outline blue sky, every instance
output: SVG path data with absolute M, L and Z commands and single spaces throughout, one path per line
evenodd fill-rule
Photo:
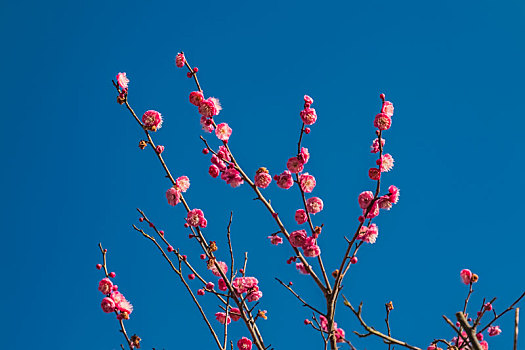
M 249 251 L 248 271 L 259 279 L 264 294 L 261 307 L 268 310 L 269 319 L 260 325 L 265 341 L 277 348 L 318 348 L 320 337 L 301 323 L 309 314 L 274 279 L 292 280 L 298 291 L 314 304 L 322 306 L 322 298 L 309 280 L 284 263 L 292 252 L 287 246 L 271 247 L 265 238 L 277 228 L 246 185 L 236 189 L 208 176 L 209 158 L 202 155 L 198 114 L 186 99 L 195 86 L 172 62 L 181 49 L 198 69 L 205 94 L 219 98 L 224 108 L 219 117 L 234 129 L 229 145 L 248 174 L 265 165 L 272 174 L 284 171 L 287 158 L 294 155 L 300 125 L 299 112 L 305 92 L 314 98 L 319 119 L 304 142 L 312 156 L 306 170 L 318 179 L 314 194 L 325 201 L 325 211 L 315 216 L 315 224 L 326 224 L 320 242 L 329 271 L 338 266 L 344 247 L 343 236 L 354 232 L 358 215 L 357 194 L 373 186 L 366 173 L 376 160 L 368 151 L 374 137 L 373 118 L 380 108 L 379 93 L 384 92 L 396 107 L 392 128 L 386 132 L 386 150 L 396 158 L 393 171 L 385 175 L 385 185 L 395 184 L 402 190 L 399 205 L 377 218 L 380 234 L 377 243 L 362 250 L 342 292 L 353 302 L 364 301 L 366 321 L 383 330 L 384 304 L 392 299 L 395 307 L 391 319 L 393 335 L 424 348 L 432 339 L 453 337 L 440 315 L 452 315 L 462 307 L 467 290 L 457 277 L 461 268 L 470 268 L 481 276 L 472 300 L 477 308 L 482 299 L 497 296 L 496 310 L 502 310 L 523 292 L 525 285 L 522 252 L 525 233 L 519 219 L 525 207 L 519 193 L 523 175 L 521 128 L 525 51 L 525 4 L 519 1 L 363 2 L 181 2 L 143 1 L 88 3 L 66 1 L 0 3 L 0 29 L 4 49 L 0 59 L 0 93 L 4 118 L 1 179 L 4 185 L 1 205 L 4 253 L 0 256 L 5 283 L 0 310 L 3 347 L 19 350 L 37 345 L 46 349 L 117 349 L 122 340 L 113 317 L 102 312 L 97 284 L 102 275 L 94 267 L 99 261 L 98 241 L 109 249 L 110 270 L 117 272 L 116 283 L 136 307 L 127 329 L 142 336 L 145 348 L 210 348 L 214 345 L 189 298 L 152 245 L 130 228 L 139 218 L 134 208 L 141 207 L 198 266 L 198 252 L 183 227 L 184 208 L 167 206 L 164 194 L 169 185 L 151 151 L 136 147 L 143 135 L 125 109 L 118 105 L 111 81 L 122 70 L 131 78 L 129 101 L 139 114 L 153 108 L 165 115 L 164 127 L 154 136 L 157 142 L 166 146 L 165 158 L 175 176 L 188 175 L 192 184 L 187 196 L 191 206 L 203 209 L 210 224 L 205 234 L 223 245 L 230 210 L 235 211 L 232 232 L 237 260 Z M 286 192 L 273 185 L 266 192 L 290 229 L 297 229 L 292 216 L 301 201 L 296 187 Z M 512 345 L 511 315 L 500 322 L 503 334 L 489 341 L 492 350 Z M 335 320 L 348 332 L 359 328 L 352 314 L 340 306 Z M 377 339 L 361 340 L 349 337 L 360 350 L 384 347 Z M 248 334 L 238 324 L 230 330 L 235 339 Z M 202 299 L 212 315 L 217 310 L 210 297 Z

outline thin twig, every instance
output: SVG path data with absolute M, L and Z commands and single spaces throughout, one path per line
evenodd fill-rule
M 277 278 L 275 278 L 280 284 L 291 292 L 296 298 L 302 302 L 304 307 L 307 307 L 314 311 L 318 314 L 320 315 L 324 315 L 322 312 L 308 303 L 301 297 L 288 285 L 287 285 Z

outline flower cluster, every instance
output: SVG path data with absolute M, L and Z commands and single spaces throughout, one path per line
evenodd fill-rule
M 222 109 L 220 102 L 217 98 L 211 97 L 205 99 L 202 91 L 194 91 L 190 93 L 189 98 L 190 103 L 196 106 L 201 116 L 200 121 L 203 131 L 211 133 L 214 129 L 214 124 L 213 117 L 219 114 Z M 219 132 L 222 136 L 228 134 L 227 130 Z M 229 135 L 227 135 L 226 140 L 228 139 L 231 134 L 231 129 L 227 128 L 229 129 Z
M 306 95 L 304 97 L 304 109 L 300 112 L 300 116 L 304 124 L 309 125 L 311 125 L 315 123 L 317 119 L 317 115 L 315 109 L 311 108 L 312 103 L 313 105 L 313 100 L 310 96 Z
M 246 293 L 246 299 L 248 302 L 257 301 L 262 297 L 263 293 L 259 290 L 258 281 L 255 277 L 236 277 L 233 282 L 232 285 L 238 295 L 242 295 L 242 294 Z
M 117 319 L 121 320 L 128 319 L 133 310 L 132 304 L 125 298 L 123 294 L 118 291 L 118 286 L 113 284 L 114 283 L 107 277 L 102 279 L 99 283 L 98 290 L 106 296 L 102 299 L 101 306 L 103 311 L 107 313 L 111 313 L 113 312 L 117 313 Z M 116 276 L 112 272 L 109 276 Z
M 345 333 L 343 329 L 338 327 L 336 322 L 334 322 L 333 326 L 334 326 L 336 338 L 337 343 L 341 343 L 344 342 L 345 338 Z M 322 315 L 319 316 L 321 323 L 320 321 L 321 329 L 324 331 L 328 332 L 328 321 L 326 317 Z
M 302 248 L 305 256 L 310 257 L 315 257 L 319 256 L 321 252 L 320 248 L 317 244 L 317 235 L 316 231 L 312 236 L 308 236 L 305 230 L 298 230 L 291 233 L 289 238 L 290 244 L 294 247 L 298 248 Z
M 168 202 L 168 204 L 174 206 L 181 202 L 181 194 L 188 190 L 190 186 L 190 182 L 188 176 L 182 176 L 177 178 L 176 182 L 174 186 L 167 190 L 166 195 Z M 164 147 L 162 149 L 158 149 L 156 152 L 163 151 Z
M 221 175 L 221 179 L 225 181 L 229 185 L 234 188 L 239 186 L 244 183 L 244 181 L 240 173 L 231 162 L 231 155 L 226 146 L 220 146 L 217 153 L 212 155 L 211 160 L 212 165 L 210 165 L 208 173 L 214 178 L 215 178 Z

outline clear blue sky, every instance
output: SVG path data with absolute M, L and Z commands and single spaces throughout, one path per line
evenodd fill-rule
M 5 1 L 0 4 L 0 29 L 2 41 L 0 96 L 3 116 L 1 213 L 3 238 L 0 332 L 4 349 L 117 349 L 122 341 L 114 318 L 102 312 L 97 284 L 102 275 L 93 267 L 100 261 L 99 240 L 109 249 L 109 268 L 117 273 L 116 283 L 136 307 L 127 328 L 143 337 L 145 349 L 213 348 L 213 343 L 189 299 L 152 245 L 130 229 L 137 219 L 136 207 L 142 208 L 192 260 L 199 256 L 183 227 L 183 208 L 167 206 L 164 194 L 169 185 L 150 150 L 140 151 L 137 146 L 142 134 L 125 109 L 118 105 L 111 79 L 122 70 L 130 76 L 130 101 L 139 114 L 153 108 L 165 115 L 165 125 L 154 137 L 166 146 L 165 157 L 175 176 L 189 175 L 192 185 L 187 196 L 192 206 L 204 209 L 209 224 L 207 236 L 223 245 L 229 212 L 234 211 L 232 234 L 238 261 L 249 250 L 248 271 L 259 279 L 264 294 L 261 306 L 269 312 L 269 320 L 260 323 L 265 340 L 277 349 L 320 348 L 319 336 L 301 323 L 310 314 L 272 279 L 290 280 L 307 299 L 322 306 L 321 297 L 309 279 L 284 263 L 292 252 L 287 246 L 271 247 L 265 237 L 277 229 L 247 186 L 234 189 L 206 175 L 210 158 L 202 156 L 198 115 L 186 98 L 194 86 L 172 62 L 177 52 L 183 49 L 199 73 L 206 95 L 218 97 L 225 107 L 218 120 L 228 122 L 233 129 L 230 145 L 250 175 L 261 165 L 278 174 L 295 151 L 300 121 L 298 115 L 305 92 L 314 98 L 319 120 L 304 142 L 312 156 L 306 170 L 317 177 L 314 194 L 324 199 L 326 209 L 315 217 L 315 224 L 325 223 L 321 243 L 325 263 L 331 272 L 339 263 L 344 243 L 343 236 L 354 231 L 358 214 L 357 195 L 373 186 L 366 173 L 376 160 L 368 151 L 374 135 L 372 121 L 379 108 L 379 93 L 383 91 L 396 107 L 392 129 L 386 133 L 386 148 L 396 159 L 394 170 L 385 176 L 385 184 L 395 184 L 402 190 L 399 205 L 377 218 L 380 234 L 377 243 L 362 250 L 358 265 L 350 274 L 343 293 L 356 303 L 363 299 L 368 322 L 383 330 L 384 304 L 392 299 L 395 309 L 391 316 L 393 334 L 423 348 L 434 338 L 453 337 L 440 315 L 452 315 L 461 308 L 466 291 L 457 274 L 466 267 L 481 275 L 473 300 L 477 308 L 482 298 L 497 296 L 496 310 L 502 310 L 524 290 L 524 231 L 520 218 L 525 208 L 520 196 L 524 167 L 521 134 L 525 71 L 525 4 L 521 1 L 444 1 L 436 2 L 406 1 L 343 2 L 317 1 L 212 2 L 112 1 L 83 3 L 66 1 Z M 293 213 L 300 203 L 297 189 L 284 191 L 273 186 L 266 191 L 287 224 L 294 230 Z M 491 349 L 509 348 L 512 343 L 511 317 L 500 322 L 504 334 L 490 340 Z M 341 306 L 335 320 L 348 332 L 358 328 L 354 317 Z M 376 339 L 363 341 L 350 337 L 359 349 L 386 348 Z M 248 334 L 239 324 L 230 331 L 237 338 Z

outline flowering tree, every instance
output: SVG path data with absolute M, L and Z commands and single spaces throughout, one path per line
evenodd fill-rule
M 356 226 L 351 237 L 345 237 L 346 250 L 338 267 L 329 273 L 323 262 L 320 244 L 323 225 L 314 224 L 314 215 L 323 210 L 324 204 L 320 197 L 310 195 L 316 187 L 316 178 L 304 170 L 311 156 L 303 143 L 317 119 L 312 97 L 305 95 L 303 109 L 298 113 L 302 122 L 296 148 L 286 163 L 286 170 L 273 176 L 262 166 L 250 177 L 237 161 L 228 143 L 233 129 L 225 122 L 215 123 L 222 108 L 217 98 L 206 97 L 197 77 L 198 69 L 190 66 L 183 53 L 178 53 L 175 62 L 178 68 L 187 68 L 187 77 L 193 79 L 197 89 L 189 94 L 189 102 L 197 108 L 202 128 L 206 133 L 214 133 L 219 142 L 212 142 L 201 136 L 204 147 L 202 153 L 212 157 L 208 172 L 211 177 L 223 180 L 234 189 L 244 184 L 253 190 L 255 197 L 272 217 L 278 229 L 267 238 L 272 245 L 288 244 L 292 253 L 286 263 L 294 264 L 299 274 L 307 275 L 323 295 L 326 303 L 322 308 L 306 301 L 291 283 L 277 282 L 303 305 L 311 310 L 312 317 L 304 320 L 304 324 L 320 334 L 324 348 L 336 349 L 346 346 L 355 350 L 346 331 L 337 324 L 335 314 L 339 299 L 357 319 L 362 328 L 353 332 L 360 337 L 379 336 L 391 350 L 395 345 L 416 350 L 421 348 L 391 336 L 389 315 L 393 308 L 392 302 L 385 304 L 386 320 L 386 331 L 380 331 L 364 322 L 362 302 L 357 308 L 342 294 L 344 280 L 352 266 L 358 263 L 358 252 L 365 245 L 375 244 L 380 230 L 373 221 L 381 212 L 390 210 L 399 200 L 399 189 L 391 184 L 386 191 L 381 188 L 383 176 L 394 168 L 394 159 L 385 149 L 384 132 L 391 128 L 394 107 L 382 93 L 380 110 L 373 120 L 375 135 L 370 152 L 377 155 L 376 164 L 367 171 L 374 184 L 373 189 L 360 193 L 356 201 L 363 213 L 356 220 Z M 163 117 L 158 111 L 148 110 L 139 118 L 128 101 L 128 79 L 125 73 L 119 73 L 113 83 L 118 93 L 117 102 L 126 107 L 145 134 L 145 138 L 139 142 L 140 149 L 151 148 L 159 161 L 171 186 L 166 192 L 167 203 L 172 206 L 185 207 L 185 225 L 189 237 L 200 251 L 200 262 L 193 262 L 167 239 L 167 235 L 139 208 L 139 224 L 133 225 L 134 229 L 153 244 L 179 279 L 195 305 L 218 349 L 225 350 L 236 345 L 238 349 L 269 349 L 258 326 L 259 321 L 266 318 L 267 311 L 259 308 L 263 292 L 256 277 L 246 273 L 248 260 L 246 252 L 240 268 L 235 262 L 230 233 L 233 213 L 229 216 L 229 223 L 226 231 L 228 246 L 221 250 L 227 254 L 219 254 L 217 242 L 206 239 L 207 220 L 203 210 L 190 206 L 187 194 L 191 183 L 187 176 L 173 176 L 162 156 L 165 147 L 154 142 L 152 135 L 162 127 Z M 443 317 L 453 330 L 451 339 L 436 337 L 426 349 L 434 349 L 488 349 L 488 343 L 484 338 L 484 331 L 490 337 L 502 333 L 496 320 L 515 308 L 514 348 L 517 348 L 518 312 L 517 305 L 524 296 L 525 292 L 502 312 L 497 313 L 493 305 L 495 298 L 483 301 L 476 312 L 468 312 L 469 301 L 479 277 L 467 269 L 460 271 L 461 280 L 469 288 L 463 309 L 455 315 L 456 321 Z M 101 304 L 103 312 L 115 314 L 129 349 L 140 348 L 141 338 L 136 334 L 129 336 L 124 323 L 132 315 L 133 307 L 113 282 L 117 274 L 109 272 L 106 260 L 107 250 L 99 244 L 103 261 L 96 266 L 106 274 L 99 284 L 99 289 L 104 295 Z M 274 181 L 279 188 L 287 190 L 295 185 L 299 190 L 301 205 L 295 212 L 295 222 L 306 228 L 293 231 L 288 229 L 263 192 Z M 243 324 L 247 334 L 239 339 L 229 339 L 228 328 L 233 322 Z M 198 298 L 204 296 L 215 298 L 218 306 L 215 310 L 205 310 Z M 214 277 L 210 282 L 205 270 L 209 270 Z M 199 289 L 189 285 L 192 280 L 199 284 Z

